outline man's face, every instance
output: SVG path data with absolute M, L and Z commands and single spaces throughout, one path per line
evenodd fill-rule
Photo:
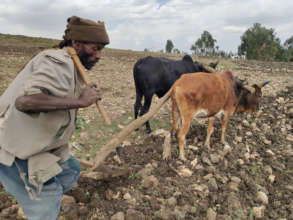
M 98 62 L 101 57 L 101 53 L 104 47 L 105 46 L 101 44 L 89 43 L 82 43 L 81 48 L 81 49 L 78 53 L 80 60 L 84 67 L 89 70 Z

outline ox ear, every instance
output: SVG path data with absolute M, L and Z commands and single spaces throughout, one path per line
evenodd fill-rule
M 241 80 L 241 79 L 235 78 L 237 84 L 243 86 L 248 84 L 249 83 L 245 80 L 247 79 Z
M 255 90 L 255 95 L 257 96 L 261 96 L 262 94 L 261 89 L 262 87 L 260 85 L 254 84 L 252 86 Z

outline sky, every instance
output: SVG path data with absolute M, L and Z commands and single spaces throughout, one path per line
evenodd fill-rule
M 293 0 L 123 0 L 19 0 L 1 0 L 0 5 L 0 33 L 5 34 L 19 34 L 29 36 L 62 39 L 63 34 L 66 27 L 66 23 L 67 18 L 73 15 L 97 21 L 98 20 L 104 21 L 110 38 L 109 48 L 135 50 L 140 51 L 147 49 L 154 51 L 164 50 L 168 39 L 172 40 L 174 47 L 184 52 L 191 53 L 190 48 L 205 30 L 211 33 L 216 42 L 220 50 L 236 52 L 238 47 L 241 43 L 241 37 L 247 29 L 252 27 L 254 23 L 258 23 L 267 28 L 273 28 L 277 37 L 281 40 L 282 43 L 293 35 Z

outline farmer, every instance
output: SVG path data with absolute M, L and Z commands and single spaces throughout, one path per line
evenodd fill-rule
M 29 220 L 56 220 L 59 214 L 60 202 L 63 194 L 70 190 L 77 181 L 80 171 L 80 163 L 70 154 L 69 141 L 75 129 L 75 121 L 78 108 L 85 108 L 100 100 L 100 91 L 92 84 L 82 88 L 83 83 L 70 56 L 67 52 L 68 48 L 73 47 L 76 51 L 84 67 L 89 70 L 97 63 L 101 56 L 101 52 L 106 44 L 109 44 L 109 39 L 103 22 L 97 22 L 73 16 L 67 20 L 67 28 L 58 49 L 45 50 L 34 57 L 17 76 L 0 98 L 0 181 L 7 192 L 13 195 L 22 208 Z

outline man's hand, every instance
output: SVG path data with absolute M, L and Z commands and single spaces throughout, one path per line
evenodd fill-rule
M 90 83 L 92 84 L 87 85 L 83 90 L 79 98 L 79 100 L 81 103 L 82 107 L 87 107 L 95 103 L 100 100 L 101 100 L 101 95 L 100 91 L 97 87 L 96 84 Z

